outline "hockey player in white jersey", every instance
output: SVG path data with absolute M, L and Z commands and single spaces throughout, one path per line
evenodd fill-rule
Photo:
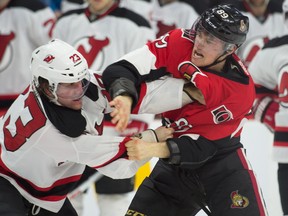
M 19 96 L 0 120 L 0 216 L 47 215 L 77 216 L 77 214 L 66 197 L 68 193 L 85 179 L 89 166 L 112 178 L 130 178 L 145 161 L 128 161 L 125 145 L 126 142 L 136 143 L 137 139 L 133 139 L 129 137 L 109 136 L 102 136 L 104 113 L 112 111 L 106 93 L 99 75 L 91 72 L 84 57 L 71 46 L 61 40 L 52 40 L 51 42 L 38 48 L 33 52 L 31 60 L 31 70 L 33 74 L 33 80 L 23 93 Z M 163 89 L 161 94 L 156 83 L 149 83 L 145 88 L 148 97 L 141 97 L 138 107 L 140 111 L 160 113 L 169 109 L 175 109 L 180 107 L 182 103 L 181 95 L 183 88 L 184 80 L 176 79 L 165 86 L 165 81 L 159 86 Z M 172 136 L 173 129 L 168 129 L 163 126 L 155 130 L 156 136 L 151 130 L 141 133 L 144 141 L 156 142 L 156 137 L 160 141 Z M 155 106 L 159 99 L 152 99 L 155 92 L 164 97 L 171 97 L 171 99 Z M 173 92 L 167 91 L 173 83 Z M 115 108 L 114 114 L 118 112 Z M 148 92 L 153 93 L 149 96 Z
M 150 40 L 155 39 L 155 35 L 148 22 L 141 16 L 125 8 L 119 7 L 120 1 L 116 0 L 102 0 L 98 1 L 92 0 L 87 0 L 88 6 L 86 7 L 66 12 L 56 22 L 53 34 L 53 38 L 58 38 L 72 45 L 84 56 L 88 63 L 90 69 L 102 71 L 109 64 L 117 60 L 123 55 L 133 50 L 142 46 Z M 131 199 L 134 188 L 134 178 L 121 180 L 113 180 L 107 177 L 104 177 L 96 182 L 97 201 L 100 208 L 100 212 L 101 216 L 106 216 L 120 214 L 122 209 L 123 215 Z M 103 132 L 106 135 L 121 135 L 125 136 L 145 130 L 154 119 L 154 115 L 142 115 L 132 116 L 127 129 L 120 133 L 115 130 L 115 125 L 111 123 L 110 119 L 106 117 L 105 126 Z
M 49 34 L 51 34 L 51 29 L 55 21 L 55 17 L 52 10 L 41 2 L 34 0 L 1 0 L 0 3 L 0 69 L 0 116 L 3 114 L 15 99 L 24 89 L 30 83 L 31 75 L 27 63 L 29 60 L 31 53 L 34 49 L 50 40 Z
M 255 119 L 265 124 L 274 134 L 274 139 L 272 152 L 274 160 L 278 162 L 278 177 L 279 189 L 283 213 L 284 215 L 288 215 L 288 183 L 287 185 L 288 177 L 288 60 L 287 56 L 288 50 L 288 34 L 281 37 L 277 37 L 271 40 L 259 51 L 251 62 L 248 69 L 256 85 L 257 98 L 254 105 Z M 287 19 L 286 13 L 288 12 L 288 1 L 286 0 L 283 5 L 284 15 Z

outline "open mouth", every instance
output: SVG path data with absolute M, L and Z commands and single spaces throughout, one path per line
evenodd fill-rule
M 194 51 L 194 57 L 201 58 L 199 57 L 204 57 L 202 54 L 196 51 Z

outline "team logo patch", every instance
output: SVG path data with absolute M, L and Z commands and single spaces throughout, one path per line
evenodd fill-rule
M 239 30 L 242 32 L 246 32 L 247 30 L 247 26 L 244 21 L 245 20 L 241 20 L 240 22 L 240 26 Z
M 227 109 L 224 105 L 222 105 L 213 110 L 211 112 L 213 116 L 214 123 L 217 124 L 228 121 L 234 118 L 233 117 L 233 116 L 231 111 Z
M 231 208 L 245 208 L 249 205 L 249 201 L 247 197 L 243 196 L 242 195 L 238 193 L 238 189 L 237 191 L 233 191 L 230 196 L 232 201 Z
M 50 55 L 49 55 L 45 57 L 43 61 L 47 62 L 48 64 L 52 63 L 52 61 L 56 58 L 54 56 Z
M 148 216 L 144 214 L 130 209 L 126 212 L 126 215 L 133 216 Z
M 8 33 L 10 34 L 2 34 L 4 33 L 0 31 L 0 42 L 1 40 L 0 47 L 0 73 L 6 70 L 12 62 L 14 54 L 13 50 L 12 41 L 13 41 L 15 37 L 15 33 L 13 32 Z

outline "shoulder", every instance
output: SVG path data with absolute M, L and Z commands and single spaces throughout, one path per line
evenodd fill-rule
M 79 9 L 76 9 L 68 11 L 64 13 L 59 17 L 57 21 L 64 19 L 62 18 L 67 18 L 73 15 L 78 15 L 83 14 L 85 13 L 85 9 L 83 8 Z
M 126 8 L 118 7 L 109 14 L 110 16 L 114 16 L 119 18 L 123 18 L 128 20 L 134 23 L 138 26 L 149 27 L 150 29 L 150 25 L 148 21 L 142 16 L 134 12 L 133 11 Z
M 47 8 L 47 5 L 38 0 L 13 0 L 9 3 L 8 7 L 11 8 L 24 8 L 35 12 L 42 9 Z
M 270 0 L 268 5 L 267 7 L 267 11 L 268 9 L 269 13 L 282 13 L 282 2 L 284 1 L 274 0 Z
M 263 50 L 265 49 L 272 48 L 280 47 L 284 45 L 288 45 L 288 35 L 284 35 L 286 36 L 278 37 L 277 37 L 269 41 L 264 45 Z

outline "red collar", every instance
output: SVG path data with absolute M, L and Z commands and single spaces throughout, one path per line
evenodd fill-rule
M 90 12 L 92 11 L 90 11 L 88 6 L 85 10 L 85 15 L 86 15 L 90 22 L 92 22 L 96 20 L 101 19 L 103 17 L 104 17 L 109 14 L 117 8 L 118 8 L 119 4 L 118 0 L 117 2 L 114 3 L 116 4 L 114 4 L 104 13 L 100 15 L 94 14 Z

